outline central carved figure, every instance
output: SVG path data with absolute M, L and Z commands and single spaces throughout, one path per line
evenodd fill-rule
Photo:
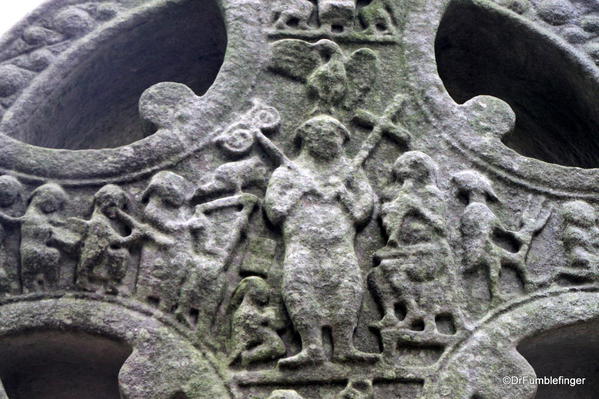
M 294 161 L 279 167 L 272 176 L 265 197 L 266 214 L 273 223 L 282 225 L 286 248 L 283 270 L 283 299 L 293 322 L 302 340 L 302 351 L 298 354 L 280 361 L 279 365 L 292 367 L 312 363 L 320 363 L 326 360 L 322 337 L 324 328 L 331 328 L 333 343 L 333 361 L 374 361 L 379 355 L 364 353 L 354 348 L 353 339 L 363 295 L 363 281 L 354 246 L 357 225 L 367 222 L 371 217 L 375 196 L 363 171 L 354 166 L 344 153 L 343 144 L 349 137 L 349 131 L 341 122 L 329 116 L 317 116 L 304 123 L 296 132 L 302 141 L 302 151 Z

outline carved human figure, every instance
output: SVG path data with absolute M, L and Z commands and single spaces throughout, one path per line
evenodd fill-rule
M 229 359 L 230 363 L 239 362 L 244 367 L 252 363 L 273 360 L 285 355 L 286 351 L 283 341 L 277 334 L 276 330 L 282 327 L 276 308 L 270 304 L 271 288 L 265 280 L 259 277 L 252 276 L 246 278 L 241 281 L 232 296 L 231 305 L 232 309 L 230 347 Z
M 58 288 L 60 277 L 61 257 L 66 254 L 75 254 L 81 239 L 79 235 L 65 226 L 65 219 L 61 213 L 68 198 L 66 193 L 58 184 L 49 183 L 39 187 L 32 192 L 27 210 L 20 220 L 21 226 L 21 248 L 20 246 L 22 280 L 24 292 L 51 290 Z
M 190 210 L 186 203 L 189 182 L 179 175 L 170 171 L 161 171 L 154 175 L 142 195 L 142 201 L 145 205 L 143 212 L 144 220 L 155 230 L 172 240 L 172 245 L 163 245 L 155 241 L 144 242 L 141 253 L 139 277 L 137 288 L 137 295 L 142 299 L 156 305 L 165 312 L 171 312 L 175 310 L 178 302 L 179 293 L 186 271 L 192 268 L 194 263 L 192 234 L 189 226 Z
M 561 211 L 563 222 L 563 228 L 562 239 L 569 263 L 567 268 L 561 272 L 562 274 L 579 281 L 590 280 L 599 278 L 599 230 L 597 214 L 593 206 L 583 201 L 578 200 L 568 202 L 563 205 Z
M 10 273 L 11 267 L 11 263 L 17 263 L 10 260 L 8 251 L 5 241 L 11 231 L 15 228 L 15 213 L 22 212 L 21 207 L 23 200 L 23 187 L 17 179 L 11 176 L 5 175 L 0 176 L 0 275 L 0 296 L 8 293 L 18 288 L 18 275 Z M 16 265 L 12 266 L 16 271 Z
M 314 4 L 308 0 L 274 0 L 273 13 L 274 20 L 273 25 L 276 29 L 283 30 L 291 28 L 295 28 L 305 30 L 311 28 L 308 24 L 315 8 Z
M 108 293 L 118 293 L 120 285 L 128 270 L 129 262 L 131 256 L 130 247 L 140 242 L 148 233 L 140 228 L 141 224 L 125 213 L 128 200 L 125 192 L 119 187 L 115 185 L 105 185 L 94 195 L 94 208 L 90 221 L 76 220 L 84 225 L 85 231 L 80 259 L 77 269 L 77 283 L 80 288 L 92 291 L 100 289 Z
M 323 362 L 325 357 L 322 339 L 323 327 L 331 328 L 334 349 L 333 358 L 338 361 L 354 360 L 358 361 L 375 360 L 378 356 L 357 351 L 352 342 L 363 295 L 363 281 L 354 246 L 357 225 L 367 222 L 371 218 L 374 202 L 374 194 L 362 170 L 354 168 L 344 153 L 343 145 L 350 135 L 345 126 L 333 117 L 320 115 L 309 120 L 299 127 L 297 133 L 303 142 L 300 154 L 292 163 L 282 165 L 274 172 L 267 189 L 264 206 L 268 217 L 273 224 L 282 226 L 285 244 L 282 295 L 293 323 L 301 338 L 302 348 L 301 353 L 279 361 L 281 366 L 294 366 Z
M 258 200 L 253 194 L 241 194 L 236 196 L 222 198 L 196 206 L 194 215 L 187 222 L 187 226 L 193 234 L 195 252 L 192 254 L 193 262 L 187 269 L 176 314 L 181 319 L 191 325 L 197 324 L 198 333 L 208 332 L 213 323 L 226 289 L 226 268 L 233 253 L 234 248 L 238 243 Z M 226 243 L 220 246 L 215 243 L 216 236 L 225 233 L 217 228 L 207 215 L 211 212 L 225 209 L 234 210 L 236 218 L 226 228 Z
M 424 322 L 424 332 L 437 332 L 437 316 L 450 316 L 454 325 L 461 324 L 461 317 L 456 310 L 457 306 L 455 299 L 455 274 L 453 258 L 448 242 L 448 230 L 446 220 L 445 198 L 436 183 L 437 165 L 428 155 L 418 151 L 405 152 L 393 165 L 393 181 L 388 185 L 383 194 L 383 203 L 381 213 L 383 225 L 388 236 L 388 245 L 376 254 L 382 261 L 369 275 L 370 286 L 383 308 L 384 316 L 377 326 L 382 329 L 389 327 L 409 327 L 418 320 Z M 399 303 L 406 305 L 406 315 L 400 324 L 394 310 Z
M 389 35 L 394 33 L 394 27 L 392 17 L 387 7 L 386 0 L 374 0 L 366 6 L 361 8 L 359 12 L 358 17 L 365 27 L 364 33 L 371 35 Z
M 529 200 L 529 205 L 522 215 L 521 226 L 519 230 L 512 230 L 505 226 L 488 205 L 487 201 L 499 201 L 489 180 L 478 172 L 471 170 L 466 170 L 453 175 L 453 179 L 458 188 L 459 192 L 467 198 L 467 204 L 460 221 L 460 229 L 462 236 L 463 260 L 466 272 L 472 272 L 483 267 L 488 276 L 491 299 L 491 305 L 496 305 L 505 299 L 505 295 L 501 292 L 500 279 L 502 269 L 505 265 L 515 270 L 523 282 L 526 290 L 534 289 L 534 284 L 529 277 L 526 265 L 526 259 L 533 236 L 544 227 L 551 213 L 551 209 L 543 206 L 544 199 L 535 203 Z M 500 246 L 500 241 L 506 243 Z

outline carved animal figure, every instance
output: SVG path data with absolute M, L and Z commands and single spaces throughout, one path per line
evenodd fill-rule
M 572 201 L 564 204 L 561 211 L 563 219 L 563 224 L 564 228 L 562 238 L 569 262 L 568 267 L 561 271 L 561 274 L 576 281 L 585 280 L 595 280 L 599 278 L 599 230 L 597 214 L 593 206 L 583 201 Z
M 332 41 L 325 39 L 312 44 L 301 40 L 291 39 L 284 39 L 274 43 L 273 48 L 272 69 L 286 76 L 306 83 L 310 94 L 316 99 L 316 105 L 313 113 L 332 113 L 336 106 L 342 105 L 346 108 L 351 109 L 361 101 L 371 88 L 377 74 L 377 56 L 371 49 L 360 49 L 352 53 L 350 57 L 346 56 L 338 45 Z
M 198 187 L 194 196 L 199 197 L 212 194 L 227 192 L 241 193 L 242 189 L 253 184 L 264 184 L 267 173 L 267 169 L 265 165 L 257 155 L 251 158 L 239 161 L 226 163 L 218 167 L 210 177 L 207 182 Z
M 333 358 L 340 361 L 375 361 L 379 356 L 358 351 L 352 343 L 363 295 L 363 282 L 354 246 L 356 226 L 369 221 L 373 210 L 374 194 L 362 170 L 353 168 L 344 153 L 343 145 L 350 135 L 345 126 L 332 117 L 322 115 L 311 119 L 300 126 L 297 132 L 302 141 L 302 148 L 299 156 L 290 164 L 282 165 L 274 172 L 266 192 L 264 204 L 267 216 L 273 224 L 282 226 L 285 245 L 282 296 L 294 326 L 301 337 L 302 347 L 301 353 L 279 361 L 280 366 L 296 367 L 307 364 L 324 362 L 325 358 L 322 336 L 322 328 L 331 327 L 334 350 Z
M 373 385 L 371 380 L 361 379 L 349 380 L 348 385 L 334 398 L 336 399 L 374 399 L 374 392 Z
M 479 268 L 483 268 L 487 271 L 492 305 L 496 305 L 505 299 L 500 287 L 500 275 L 503 266 L 509 266 L 517 272 L 524 283 L 526 289 L 530 291 L 534 286 L 528 275 L 526 264 L 526 259 L 533 236 L 543 228 L 551 213 L 551 209 L 543 206 L 544 199 L 534 204 L 529 201 L 529 206 L 523 214 L 520 230 L 514 231 L 506 227 L 489 207 L 487 201 L 499 201 L 488 179 L 475 171 L 468 170 L 455 174 L 453 179 L 458 188 L 459 192 L 467 197 L 468 204 L 463 212 L 460 223 L 460 230 L 462 234 L 463 258 L 466 272 L 472 272 Z M 506 249 L 496 241 L 500 235 L 514 246 L 513 250 Z
M 385 0 L 373 0 L 370 4 L 360 9 L 358 16 L 365 28 L 364 33 L 371 35 L 390 35 L 395 33 L 393 21 Z
M 294 390 L 274 390 L 268 398 L 269 399 L 302 399 L 304 398 L 300 395 Z
M 240 282 L 232 297 L 231 306 L 234 310 L 231 321 L 231 348 L 229 356 L 230 364 L 239 361 L 244 367 L 252 363 L 276 359 L 286 354 L 285 344 L 275 331 L 282 326 L 276 314 L 276 309 L 270 305 L 270 287 L 266 281 L 259 277 L 247 277 Z
M 318 0 L 318 8 L 319 20 L 322 27 L 334 33 L 341 33 L 353 30 L 355 21 L 356 7 L 356 0 Z
M 315 7 L 313 3 L 308 0 L 275 0 L 273 7 L 273 26 L 277 29 L 282 30 L 292 28 L 296 28 L 305 30 L 310 28 L 309 21 L 314 11 Z
M 332 105 L 340 103 L 345 96 L 347 89 L 347 77 L 345 65 L 345 58 L 341 49 L 336 43 L 328 40 L 319 41 L 315 46 L 324 62 L 309 75 L 307 79 L 308 88 L 311 93 L 318 101 L 316 108 L 319 110 L 325 110 L 332 113 Z
M 113 185 L 105 185 L 94 195 L 94 211 L 89 221 L 76 219 L 86 227 L 80 259 L 77 269 L 77 285 L 86 290 L 95 291 L 100 288 L 107 293 L 118 293 L 120 285 L 127 272 L 131 255 L 130 247 L 138 243 L 147 235 L 139 228 L 140 224 L 124 213 L 127 203 L 127 195 L 120 187 Z
M 9 258 L 9 253 L 5 241 L 11 231 L 16 228 L 15 223 L 14 214 L 21 211 L 21 206 L 23 198 L 23 187 L 17 179 L 11 176 L 5 175 L 0 176 L 0 208 L 3 212 L 0 212 L 0 296 L 8 293 L 18 288 L 18 277 L 15 266 L 10 266 L 17 263 Z M 12 269 L 14 269 L 14 273 L 11 273 Z
M 451 315 L 453 324 L 461 324 L 461 315 L 456 311 L 455 290 L 456 281 L 453 259 L 447 238 L 448 232 L 444 196 L 436 185 L 437 164 L 427 155 L 418 151 L 410 151 L 405 153 L 397 159 L 393 167 L 394 180 L 384 192 L 381 212 L 383 224 L 388 236 L 387 247 L 377 253 L 382 260 L 381 264 L 373 269 L 369 276 L 370 286 L 383 307 L 384 313 L 383 319 L 374 325 L 381 329 L 392 327 L 411 327 L 414 322 L 422 321 L 426 332 L 438 332 L 436 318 L 442 315 Z M 395 314 L 396 305 L 401 303 L 406 306 L 406 316 L 400 323 Z
M 64 218 L 61 214 L 68 197 L 64 190 L 58 185 L 50 183 L 39 187 L 33 191 L 29 200 L 29 205 L 25 214 L 21 219 L 21 268 L 23 287 L 24 292 L 51 290 L 58 288 L 60 277 L 60 268 L 62 255 L 73 254 L 77 249 L 81 239 L 77 233 L 66 228 Z

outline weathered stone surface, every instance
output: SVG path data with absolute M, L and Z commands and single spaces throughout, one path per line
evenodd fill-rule
M 313 399 L 473 399 L 592 398 L 599 389 L 597 328 L 599 324 L 599 222 L 597 210 L 599 94 L 599 6 L 595 0 L 119 0 L 112 1 L 54 0 L 33 13 L 0 40 L 0 398 Z M 550 386 L 521 380 L 542 377 L 585 378 L 584 384 Z

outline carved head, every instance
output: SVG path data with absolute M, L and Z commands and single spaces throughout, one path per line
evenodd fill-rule
M 147 187 L 142 194 L 142 202 L 148 202 L 151 197 L 157 197 L 166 205 L 171 207 L 178 208 L 183 205 L 187 198 L 187 189 L 188 183 L 186 179 L 176 173 L 168 171 L 161 171 L 154 175 Z
M 399 181 L 403 181 L 407 179 L 411 179 L 425 184 L 432 183 L 436 183 L 437 169 L 437 164 L 427 155 L 419 151 L 410 151 L 401 155 L 395 162 L 393 166 L 393 176 Z
M 32 207 L 46 214 L 53 213 L 63 208 L 68 196 L 62 187 L 53 183 L 48 183 L 39 187 L 33 191 L 29 200 L 30 207 Z
M 256 305 L 263 306 L 268 304 L 270 297 L 270 286 L 263 278 L 252 276 L 243 279 L 239 284 L 233 294 L 233 298 L 231 302 L 232 306 L 237 307 L 243 302 L 244 298 L 249 297 Z
M 301 125 L 297 131 L 297 137 L 301 139 L 303 147 L 311 156 L 318 159 L 329 160 L 337 158 L 343 152 L 343 144 L 350 138 L 350 134 L 347 128 L 339 121 L 331 116 L 324 115 L 320 115 L 310 119 Z
M 583 201 L 578 200 L 568 202 L 563 205 L 561 212 L 565 223 L 581 227 L 589 228 L 596 224 L 597 219 L 595 209 L 589 204 Z
M 340 47 L 333 41 L 326 39 L 324 39 L 319 41 L 314 44 L 314 48 L 318 51 L 325 61 L 329 59 L 334 55 L 338 54 L 341 55 L 342 51 Z
M 453 175 L 452 180 L 456 185 L 460 194 L 468 196 L 469 202 L 482 201 L 486 199 L 495 201 L 499 201 L 499 200 L 493 189 L 491 182 L 484 176 L 478 172 L 473 170 L 465 170 L 467 171 L 462 171 Z
M 125 192 L 119 187 L 115 185 L 110 184 L 103 187 L 95 194 L 94 199 L 95 207 L 108 217 L 112 219 L 116 218 L 118 209 L 124 209 L 127 202 L 127 197 Z
M 5 208 L 11 206 L 17 202 L 22 196 L 23 192 L 23 187 L 21 183 L 15 178 L 8 175 L 4 175 L 0 177 L 0 207 Z

